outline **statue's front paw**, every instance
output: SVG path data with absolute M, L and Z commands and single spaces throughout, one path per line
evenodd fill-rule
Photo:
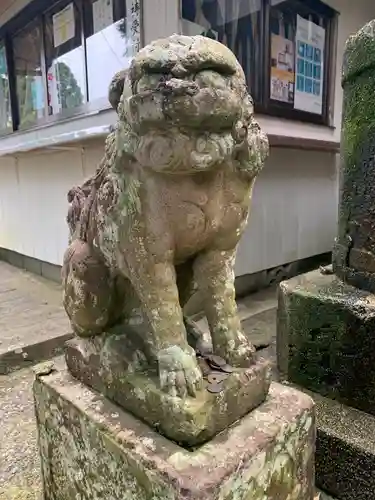
M 241 368 L 246 368 L 250 366 L 254 363 L 256 349 L 241 331 L 234 338 L 232 338 L 214 348 L 215 353 L 226 360 L 231 366 Z
M 194 397 L 202 387 L 203 381 L 201 370 L 198 366 L 195 353 L 189 346 L 182 348 L 179 346 L 175 345 L 168 348 L 161 350 L 158 354 L 159 375 L 161 388 L 172 396 L 183 398 L 188 395 Z

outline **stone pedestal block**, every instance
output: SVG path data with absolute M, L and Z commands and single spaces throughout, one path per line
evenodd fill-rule
M 67 343 L 66 354 L 66 362 L 70 373 L 82 382 L 96 390 L 153 427 L 168 438 L 186 447 L 196 446 L 210 439 L 224 429 L 228 427 L 258 406 L 266 399 L 271 381 L 270 363 L 261 358 L 249 368 L 234 370 L 223 383 L 222 392 L 212 394 L 206 390 L 207 380 L 195 398 L 186 398 L 182 399 L 171 396 L 161 389 L 157 374 L 138 369 L 128 370 L 120 349 L 125 345 L 124 336 L 109 335 L 107 340 L 100 339 L 90 340 L 76 338 Z
M 314 404 L 310 397 L 293 389 L 272 383 L 269 395 L 264 403 L 245 417 L 210 441 L 194 449 L 187 450 L 170 441 L 78 381 L 65 371 L 37 377 L 34 386 L 35 405 L 39 434 L 45 500 L 63 500 L 79 498 L 114 500 L 279 500 L 314 500 L 314 453 L 315 439 Z
M 369 413 L 375 414 L 375 365 L 374 361 L 375 343 L 375 296 L 369 292 L 358 289 L 344 283 L 333 275 L 326 275 L 317 270 L 281 283 L 279 290 L 279 301 L 277 335 L 278 367 L 283 378 L 303 387 Z

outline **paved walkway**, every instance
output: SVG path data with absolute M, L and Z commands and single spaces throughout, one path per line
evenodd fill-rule
M 6 263 L 0 261 L 0 374 L 6 373 L 25 364 L 47 358 L 55 354 L 70 334 L 69 322 L 62 306 L 62 295 L 61 288 L 58 284 L 13 267 Z

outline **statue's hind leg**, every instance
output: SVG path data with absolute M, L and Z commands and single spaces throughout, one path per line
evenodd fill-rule
M 105 264 L 95 253 L 91 246 L 82 240 L 74 240 L 65 253 L 62 273 L 63 283 L 63 304 L 70 319 L 73 330 L 76 335 L 82 337 L 91 337 L 102 333 L 121 316 L 121 306 L 114 280 Z

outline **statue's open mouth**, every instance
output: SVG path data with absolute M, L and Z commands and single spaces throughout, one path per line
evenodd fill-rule
M 216 69 L 204 69 L 184 78 L 176 78 L 171 75 L 167 76 L 162 74 L 147 74 L 139 80 L 133 90 L 133 95 L 129 101 L 130 118 L 134 126 L 139 128 L 139 132 L 146 131 L 152 128 L 176 126 L 195 129 L 199 128 L 212 132 L 221 132 L 225 130 L 230 130 L 240 117 L 243 104 L 239 93 L 233 91 L 231 84 L 231 77 L 218 72 Z

